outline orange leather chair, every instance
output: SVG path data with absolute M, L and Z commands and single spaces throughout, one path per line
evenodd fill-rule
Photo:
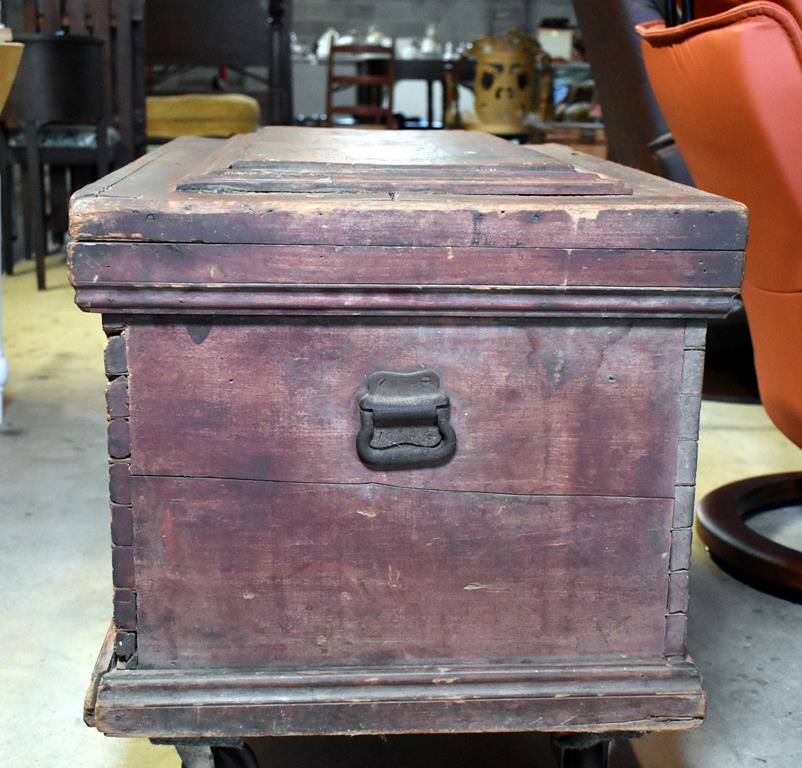
M 802 188 L 802 0 L 739 2 L 720 0 L 715 5 L 729 9 L 668 29 L 661 20 L 638 25 L 647 72 L 664 115 L 698 187 L 745 203 L 750 211 L 750 228 L 743 296 L 755 351 L 755 361 L 762 401 L 775 426 L 802 447 Z M 786 588 L 802 589 L 802 553 L 761 537 L 744 523 L 751 515 L 802 500 L 802 472 L 746 480 L 718 489 L 700 501 L 698 521 L 701 536 L 714 555 L 737 572 L 758 581 Z

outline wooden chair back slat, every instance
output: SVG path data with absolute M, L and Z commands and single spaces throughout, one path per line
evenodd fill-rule
M 376 45 L 331 45 L 328 59 L 326 108 L 328 126 L 333 124 L 332 114 L 350 114 L 355 117 L 370 118 L 377 122 L 382 122 L 389 128 L 396 128 L 396 122 L 393 112 L 393 95 L 395 80 L 395 44 L 389 47 Z M 375 69 L 353 76 L 339 76 L 337 58 L 341 56 L 350 59 L 368 55 L 370 59 L 363 59 L 363 66 L 373 65 Z M 357 86 L 357 103 L 347 106 L 334 104 L 334 93 L 343 83 Z M 370 84 L 361 83 L 365 76 L 369 76 Z M 382 104 L 386 97 L 387 105 Z
M 23 0 L 23 5 L 22 9 L 23 13 L 23 32 L 27 34 L 32 34 L 38 32 L 38 20 L 39 10 L 37 0 Z
M 87 31 L 87 10 L 85 0 L 65 0 L 64 5 L 64 19 L 67 25 L 69 32 L 76 34 L 85 34 Z
M 115 44 L 114 49 L 113 67 L 116 74 L 114 81 L 114 92 L 119 126 L 122 140 L 125 146 L 130 146 L 134 140 L 133 131 L 134 121 L 133 112 L 134 108 L 133 93 L 133 52 L 130 37 L 130 32 L 132 24 L 132 9 L 130 0 L 113 0 L 114 32 L 115 39 L 121 43 L 123 35 L 128 31 L 127 44 Z
M 38 31 L 44 34 L 54 34 L 62 29 L 63 21 L 63 13 L 62 0 L 41 0 L 40 5 L 39 27 Z
M 111 10 L 109 0 L 87 0 L 87 24 L 93 35 L 106 39 L 110 39 L 111 25 Z
M 93 35 L 102 39 L 105 43 L 103 57 L 106 92 L 112 105 L 116 105 L 116 90 L 113 86 L 113 63 L 110 0 L 84 0 L 86 13 L 86 25 L 89 32 Z

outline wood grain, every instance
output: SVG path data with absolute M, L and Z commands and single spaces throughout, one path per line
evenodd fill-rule
M 126 345 L 126 337 L 124 333 L 110 337 L 107 342 L 105 352 L 105 365 L 106 375 L 110 377 L 118 376 L 126 373 L 128 369 Z
M 97 697 L 98 687 L 102 676 L 108 672 L 113 664 L 114 657 L 115 628 L 112 622 L 108 628 L 97 659 L 92 672 L 89 685 L 84 698 L 84 722 L 91 727 L 95 727 L 94 710 Z
M 601 174 L 584 171 L 567 162 L 557 160 L 484 133 L 456 131 L 440 134 L 423 131 L 383 132 L 347 129 L 318 130 L 305 128 L 274 126 L 254 134 L 236 136 L 222 143 L 209 156 L 199 157 L 197 166 L 177 184 L 178 191 L 224 192 L 372 192 L 378 186 L 387 192 L 420 191 L 462 192 L 466 194 L 551 195 L 588 194 L 628 194 L 632 191 L 620 180 Z
M 107 440 L 109 459 L 109 493 L 111 504 L 112 578 L 114 588 L 112 625 L 116 632 L 114 649 L 118 662 L 126 667 L 135 666 L 136 630 L 137 621 L 133 541 L 133 517 L 131 505 L 131 474 L 129 458 L 131 445 L 129 417 L 127 335 L 125 317 L 117 315 L 103 315 L 103 329 L 108 338 L 105 350 L 105 370 L 109 381 L 106 392 L 106 400 L 108 421 Z
M 129 420 L 122 418 L 114 418 L 109 421 L 108 428 L 108 448 L 109 456 L 113 459 L 124 459 L 130 457 L 130 435 Z
M 131 588 L 115 588 L 113 604 L 114 605 L 113 620 L 114 626 L 118 629 L 131 630 L 135 630 L 137 625 L 137 615 L 136 594 Z
M 312 128 L 272 126 L 257 133 L 232 137 L 177 185 L 178 190 L 223 194 L 241 192 L 322 192 L 339 193 L 372 192 L 378 187 L 387 193 L 414 191 L 487 195 L 584 195 L 631 194 L 631 189 L 618 179 L 584 171 L 574 166 L 482 132 L 451 131 L 442 133 L 415 130 L 384 132 L 334 128 L 323 131 Z M 379 106 L 360 105 L 356 107 L 328 106 L 327 113 L 345 112 L 379 116 L 387 111 Z
M 686 569 L 685 571 L 675 571 L 670 574 L 669 589 L 669 596 L 668 609 L 669 613 L 686 613 L 688 608 L 689 588 L 689 573 Z
M 501 285 L 570 287 L 575 286 L 620 286 L 625 273 L 627 287 L 720 288 L 735 293 L 740 287 L 744 256 L 736 251 L 585 249 L 558 248 L 394 247 L 243 245 L 239 247 L 190 243 L 74 243 L 70 245 L 71 280 L 76 287 L 184 285 L 252 286 L 256 284 L 358 285 Z
M 248 193 L 222 195 L 175 191 L 180 181 L 222 144 L 213 140 L 189 138 L 176 140 L 146 161 L 140 161 L 73 196 L 71 203 L 71 235 L 78 240 L 177 242 L 306 245 L 443 246 L 744 250 L 747 214 L 741 205 L 580 155 L 573 155 L 566 162 L 621 180 L 633 188 L 633 195 L 526 197 L 520 196 L 405 193 L 391 196 L 378 185 L 373 193 L 352 194 Z M 538 149 L 555 156 L 556 149 L 546 146 Z
M 684 657 L 686 653 L 686 644 L 688 621 L 687 613 L 672 613 L 667 616 L 666 623 L 665 655 L 669 657 Z
M 689 322 L 685 331 L 685 349 L 682 355 L 681 389 L 679 415 L 674 509 L 672 519 L 671 546 L 669 561 L 669 591 L 667 607 L 665 655 L 670 656 L 682 656 L 685 652 L 685 643 L 689 589 L 689 572 L 691 557 L 694 488 L 696 471 L 697 451 L 704 362 L 704 332 L 695 323 Z
M 355 486 L 135 477 L 134 481 L 134 524 L 137 585 L 139 661 L 141 668 L 250 666 L 256 663 L 357 664 L 607 657 L 661 657 L 664 642 L 671 501 L 587 497 L 535 497 L 405 490 L 377 485 Z
M 131 501 L 131 472 L 129 462 L 123 461 L 114 461 L 110 464 L 109 471 L 110 479 L 109 483 L 110 493 L 110 498 L 113 503 L 121 505 L 130 505 Z
M 689 556 L 705 318 L 725 314 L 737 303 L 746 234 L 745 209 L 738 204 L 550 145 L 530 151 L 475 135 L 438 136 L 420 153 L 412 135 L 371 136 L 362 147 L 346 134 L 272 129 L 259 139 L 179 139 L 81 191 L 73 197 L 69 264 L 79 307 L 105 314 L 112 530 L 116 669 L 101 671 L 92 720 L 106 733 L 184 738 L 242 735 L 490 730 L 629 731 L 692 727 L 704 716 L 704 699 L 693 663 L 685 659 Z M 458 452 L 447 465 L 420 470 L 372 471 L 355 454 L 359 398 L 373 370 L 408 371 L 434 368 L 450 398 Z M 547 194 L 507 195 L 512 183 Z M 476 178 L 497 174 L 500 180 L 478 190 Z
M 471 286 L 458 290 L 448 286 L 386 286 L 377 288 L 354 286 L 291 286 L 259 285 L 237 286 L 232 291 L 223 286 L 194 285 L 144 287 L 124 285 L 77 288 L 76 301 L 83 310 L 97 312 L 126 311 L 132 314 L 200 314 L 217 316 L 250 315 L 335 317 L 339 316 L 462 317 L 497 317 L 515 319 L 570 317 L 575 318 L 673 320 L 691 318 L 724 318 L 740 304 L 732 291 L 600 288 L 561 288 L 557 290 L 540 287 Z
M 537 198 L 538 202 L 524 204 L 514 198 L 503 199 L 503 214 L 497 201 L 483 206 L 453 199 L 446 205 L 426 199 L 389 202 L 383 200 L 340 201 L 336 211 L 323 210 L 322 204 L 314 200 L 261 200 L 273 195 L 253 195 L 243 201 L 233 194 L 222 206 L 219 201 L 184 193 L 181 200 L 150 202 L 73 197 L 71 205 L 71 231 L 78 240 L 126 240 L 164 242 L 253 243 L 255 230 L 266 244 L 395 246 L 512 247 L 740 250 L 744 247 L 745 213 L 717 202 L 699 210 L 683 199 L 646 201 L 614 206 L 605 199 L 592 202 L 593 197 L 571 206 L 558 198 Z M 130 211 L 131 205 L 139 205 L 145 210 Z
M 673 528 L 685 528 L 690 527 L 693 523 L 694 502 L 695 490 L 695 486 L 676 486 L 675 509 L 673 523 Z
M 111 504 L 111 536 L 113 545 L 120 546 L 133 546 L 133 523 L 132 510 L 131 506 L 125 506 L 117 504 Z
M 265 736 L 298 734 L 449 733 L 485 731 L 644 732 L 693 728 L 701 723 L 706 704 L 696 669 L 687 660 L 607 664 L 577 662 L 518 667 L 510 665 L 385 668 L 313 670 L 291 669 L 276 673 L 253 669 L 243 673 L 188 670 L 110 671 L 101 678 L 96 707 L 96 726 L 108 734 L 191 738 L 223 736 Z
M 102 324 L 103 330 L 107 337 L 115 336 L 120 334 L 125 330 L 126 324 L 125 317 L 121 315 L 109 314 L 104 314 L 102 317 Z
M 134 589 L 134 563 L 133 548 L 130 546 L 116 546 L 112 548 L 112 565 L 113 583 L 115 587 L 121 588 Z
M 684 330 L 681 326 L 573 323 L 507 324 L 391 324 L 292 322 L 153 322 L 145 320 L 129 327 L 130 354 L 136 374 L 131 381 L 132 472 L 139 475 L 185 475 L 308 482 L 378 482 L 424 488 L 544 494 L 585 494 L 674 498 L 679 372 Z M 433 469 L 379 472 L 366 468 L 357 457 L 355 443 L 359 423 L 357 401 L 367 375 L 376 370 L 408 371 L 430 367 L 437 371 L 452 403 L 451 420 L 458 434 L 458 453 L 447 465 Z
M 690 566 L 692 531 L 690 528 L 683 528 L 672 530 L 672 538 L 670 568 L 672 571 L 687 570 Z
M 112 419 L 125 418 L 129 415 L 128 388 L 128 380 L 126 376 L 119 376 L 108 383 L 106 394 L 106 401 L 108 417 Z

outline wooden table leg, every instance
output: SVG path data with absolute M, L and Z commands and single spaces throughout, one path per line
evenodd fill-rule
M 427 128 L 432 130 L 434 121 L 433 104 L 433 81 L 429 78 L 426 82 L 427 86 Z
M 30 233 L 30 243 L 36 262 L 37 287 L 40 291 L 46 289 L 46 233 L 44 217 L 44 201 L 43 168 L 41 163 L 38 144 L 39 138 L 38 126 L 33 123 L 26 123 L 25 128 L 26 149 L 27 203 L 24 207 L 24 215 L 29 219 Z

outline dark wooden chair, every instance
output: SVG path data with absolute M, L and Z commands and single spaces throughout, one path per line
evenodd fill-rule
M 3 21 L 7 24 L 13 21 L 12 28 L 23 33 L 47 36 L 78 34 L 90 34 L 104 41 L 102 68 L 109 108 L 109 119 L 120 135 L 109 162 L 114 166 L 123 165 L 144 153 L 146 147 L 145 124 L 144 0 L 22 0 L 15 8 L 9 3 L 3 4 Z M 53 164 L 48 167 L 51 212 L 47 224 L 57 240 L 66 233 L 68 200 L 67 177 L 71 177 L 74 188 L 92 181 L 92 175 L 87 166 L 68 167 Z M 3 269 L 9 274 L 14 270 L 8 247 L 4 251 Z M 5 242 L 10 240 L 6 231 Z
M 45 289 L 45 260 L 47 244 L 43 177 L 45 166 L 65 168 L 89 166 L 95 179 L 107 173 L 115 139 L 109 135 L 108 105 L 103 74 L 104 41 L 96 37 L 72 34 L 58 37 L 21 35 L 16 38 L 25 45 L 18 76 L 3 113 L 4 129 L 0 138 L 0 167 L 2 171 L 3 261 L 8 274 L 14 269 L 11 248 L 11 201 L 13 186 L 11 175 L 12 161 L 21 167 L 23 180 L 23 213 L 26 252 L 35 256 L 38 288 Z
M 434 84 L 439 83 L 441 87 L 441 121 L 444 121 L 446 112 L 446 64 L 441 58 L 421 58 L 419 59 L 396 59 L 395 64 L 395 83 L 406 80 L 424 82 L 426 86 L 426 128 L 435 128 L 434 111 Z
M 158 0 L 147 5 L 146 59 L 150 73 L 149 89 L 151 93 L 175 94 L 158 87 L 168 77 L 184 70 L 199 67 L 223 68 L 241 73 L 252 67 L 265 67 L 268 74 L 264 77 L 250 69 L 247 77 L 262 81 L 267 87 L 266 92 L 254 94 L 261 102 L 263 122 L 271 124 L 292 123 L 292 98 L 289 36 L 292 6 L 290 0 L 271 0 L 267 11 L 260 0 L 228 0 L 224 3 L 217 0 Z
M 373 124 L 391 128 L 397 127 L 393 111 L 393 93 L 395 82 L 395 59 L 394 46 L 370 45 L 343 45 L 331 44 L 328 63 L 326 113 L 328 126 L 335 125 L 335 115 L 351 115 L 359 124 Z M 346 105 L 333 103 L 335 94 L 344 90 L 356 88 L 354 102 Z M 340 70 L 344 66 L 350 67 L 351 72 L 345 74 Z M 357 72 L 352 72 L 356 64 Z
M 294 120 L 291 49 L 290 35 L 293 24 L 293 0 L 270 0 L 268 5 L 270 45 L 270 63 L 268 73 L 268 86 L 266 123 L 271 124 L 292 124 Z
M 23 22 L 22 31 L 26 34 L 90 34 L 101 39 L 106 43 L 103 54 L 103 74 L 111 111 L 111 123 L 119 130 L 120 140 L 114 160 L 116 164 L 124 164 L 144 153 L 146 147 L 145 132 L 145 109 L 144 14 L 145 0 L 22 0 Z M 164 0 L 156 0 L 149 5 L 159 5 Z

